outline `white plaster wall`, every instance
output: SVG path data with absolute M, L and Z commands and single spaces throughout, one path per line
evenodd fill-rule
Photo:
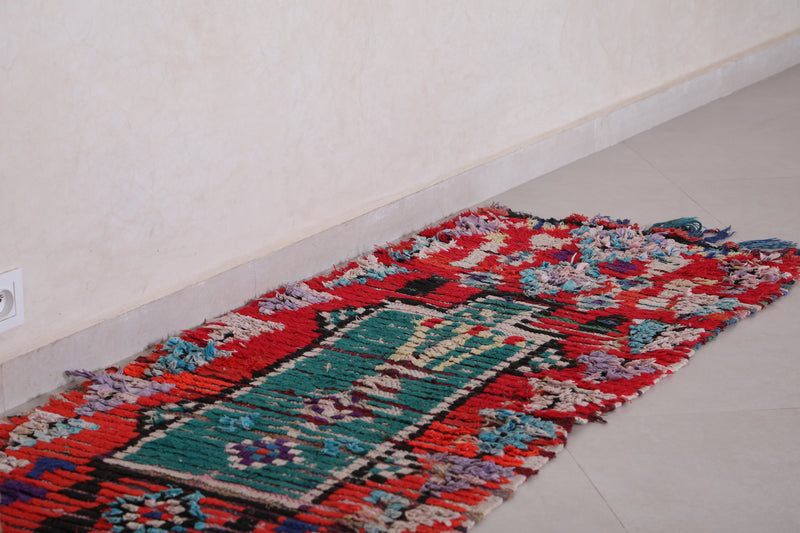
M 26 325 L 0 334 L 0 363 L 387 204 L 597 114 L 605 112 L 800 28 L 800 3 L 796 0 L 750 0 L 446 1 L 188 2 L 140 0 L 136 2 L 0 0 L 0 273 L 21 266 L 24 272 Z

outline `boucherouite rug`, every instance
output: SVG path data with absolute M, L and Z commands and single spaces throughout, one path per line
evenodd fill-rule
M 574 424 L 595 421 L 683 365 L 698 345 L 787 292 L 798 276 L 799 254 L 794 244 L 774 239 L 730 244 L 727 230 L 706 230 L 690 218 L 642 229 L 625 221 L 577 216 L 549 221 L 496 206 L 464 214 L 319 277 L 285 287 L 155 347 L 150 354 L 125 367 L 98 373 L 79 371 L 83 388 L 54 397 L 46 406 L 0 425 L 0 510 L 4 531 L 273 532 L 431 532 L 467 529 L 558 453 Z

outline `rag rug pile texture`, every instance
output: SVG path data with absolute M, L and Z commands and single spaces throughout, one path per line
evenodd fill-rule
M 6 533 L 34 531 L 199 532 L 433 532 L 466 530 L 561 450 L 574 424 L 595 421 L 685 364 L 695 349 L 725 328 L 783 295 L 797 278 L 800 259 L 794 244 L 773 239 L 731 244 L 727 230 L 708 230 L 688 218 L 643 229 L 626 221 L 574 215 L 563 220 L 544 219 L 495 206 L 468 212 L 314 279 L 293 283 L 169 340 L 127 366 L 99 372 L 76 371 L 82 387 L 53 398 L 43 407 L 0 423 L 0 520 Z

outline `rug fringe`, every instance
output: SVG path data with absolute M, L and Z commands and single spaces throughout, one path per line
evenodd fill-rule
M 701 222 L 695 217 L 683 217 L 663 222 L 655 223 L 648 228 L 648 231 L 661 230 L 676 229 L 686 233 L 690 237 L 702 240 L 710 244 L 716 243 L 727 240 L 735 234 L 731 229 L 731 225 L 723 229 L 711 229 L 705 228 Z

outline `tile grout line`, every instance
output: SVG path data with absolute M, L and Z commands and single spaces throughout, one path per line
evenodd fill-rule
M 720 226 L 724 226 L 726 224 L 717 217 L 684 189 L 680 184 L 671 179 L 665 174 L 649 159 L 638 151 L 625 140 L 621 143 L 631 150 L 634 154 L 640 158 L 661 177 L 678 190 L 687 198 L 699 208 L 717 222 Z
M 726 182 L 749 181 L 765 181 L 770 180 L 774 181 L 779 180 L 796 180 L 800 179 L 800 174 L 787 175 L 770 175 L 757 177 L 753 176 L 725 178 L 708 179 L 709 182 Z
M 565 450 L 573 460 L 592 487 L 596 492 L 625 532 L 630 533 L 629 530 L 599 488 L 585 470 L 581 464 L 570 450 L 566 449 Z

